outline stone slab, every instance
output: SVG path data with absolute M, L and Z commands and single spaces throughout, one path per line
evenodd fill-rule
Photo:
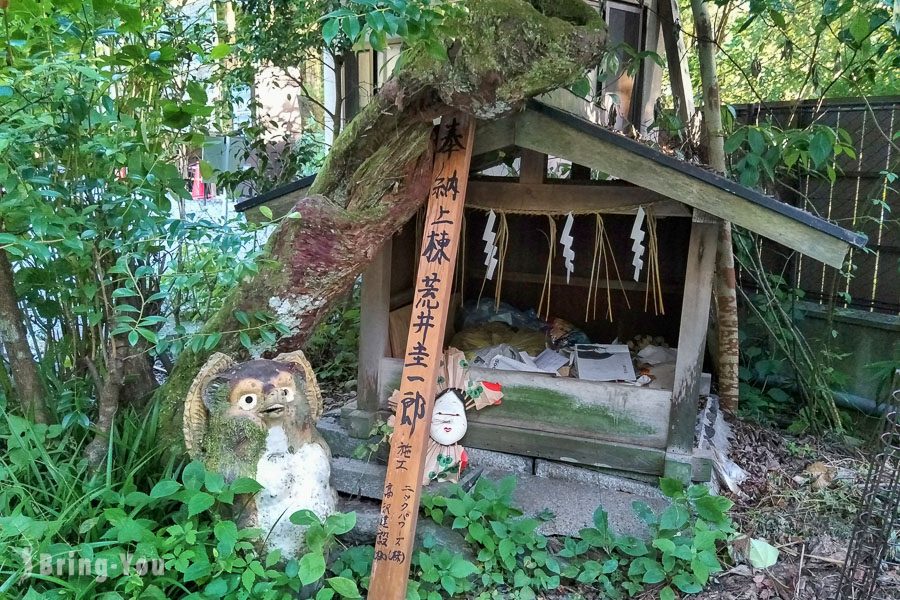
M 526 474 L 530 475 L 534 473 L 534 467 L 535 459 L 528 457 L 475 448 L 466 448 L 469 459 L 469 463 L 471 467 L 502 471 L 514 474 Z
M 592 469 L 536 458 L 534 474 L 540 477 L 598 485 L 604 489 L 630 493 L 649 497 L 664 498 L 657 487 L 647 483 L 624 477 L 620 477 Z

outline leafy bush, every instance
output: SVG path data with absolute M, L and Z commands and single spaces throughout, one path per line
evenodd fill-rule
M 221 515 L 242 511 L 242 494 L 253 494 L 261 489 L 257 482 L 243 477 L 227 485 L 221 475 L 207 471 L 195 461 L 181 469 L 155 464 L 152 433 L 146 436 L 139 420 L 125 419 L 122 434 L 114 438 L 105 473 L 93 476 L 78 452 L 84 441 L 57 425 L 37 425 L 8 414 L 0 425 L 0 437 L 10 450 L 0 461 L 0 591 L 4 598 L 177 598 L 182 597 L 286 599 L 303 595 L 321 600 L 361 597 L 354 578 L 362 575 L 365 549 L 341 552 L 330 568 L 325 565 L 336 545 L 335 537 L 355 527 L 355 514 L 334 514 L 322 522 L 307 510 L 290 515 L 291 522 L 307 527 L 308 552 L 301 558 L 283 563 L 278 551 L 260 554 L 258 544 L 264 531 L 239 527 Z M 147 476 L 161 470 L 160 477 Z
M 723 570 L 718 551 L 735 530 L 727 513 L 733 503 L 725 497 L 710 495 L 706 486 L 694 485 L 686 489 L 680 482 L 672 479 L 661 479 L 661 490 L 672 502 L 662 513 L 656 514 L 643 502 L 634 502 L 634 509 L 639 519 L 647 525 L 650 535 L 650 544 L 630 536 L 618 536 L 610 530 L 606 512 L 599 507 L 594 515 L 594 528 L 582 529 L 579 540 L 567 539 L 559 557 L 575 559 L 562 573 L 580 583 L 598 585 L 609 598 L 622 598 L 623 591 L 632 597 L 648 585 L 662 586 L 659 593 L 660 600 L 673 600 L 676 596 L 675 589 L 687 594 L 699 592 L 708 581 L 710 575 Z

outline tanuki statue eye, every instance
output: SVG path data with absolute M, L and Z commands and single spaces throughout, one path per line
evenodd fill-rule
M 240 408 L 244 410 L 249 410 L 255 407 L 257 402 L 257 396 L 254 394 L 245 394 L 240 398 L 239 403 Z

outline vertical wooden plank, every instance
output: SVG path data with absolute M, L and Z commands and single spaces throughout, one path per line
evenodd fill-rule
M 381 510 L 381 519 L 375 542 L 375 552 L 368 597 L 380 600 L 405 600 L 421 492 L 422 475 L 434 402 L 437 373 L 442 352 L 457 253 L 459 247 L 463 210 L 474 138 L 474 119 L 466 115 L 444 116 L 438 135 L 434 169 L 417 272 L 413 307 L 400 386 L 400 400 L 397 404 Z
M 379 366 L 383 357 L 389 356 L 389 315 L 390 307 L 391 239 L 381 247 L 372 264 L 364 271 L 360 296 L 360 323 L 357 407 L 361 410 L 375 412 L 379 409 L 377 381 Z
M 544 183 L 546 177 L 548 158 L 546 154 L 523 148 L 521 153 L 519 183 Z
M 695 426 L 697 417 L 700 381 L 711 301 L 720 220 L 695 209 L 690 238 L 676 362 L 665 469 L 665 475 L 689 482 L 692 474 L 691 464 Z
M 666 58 L 672 91 L 677 103 L 677 114 L 687 128 L 690 124 L 695 110 L 692 86 L 687 61 L 687 53 L 681 33 L 681 25 L 680 8 L 677 0 L 658 0 L 658 18 L 662 31 L 665 48 Z

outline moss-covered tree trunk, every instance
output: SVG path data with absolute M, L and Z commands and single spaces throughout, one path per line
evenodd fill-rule
M 241 330 L 234 314 L 238 310 L 250 313 L 261 310 L 273 313 L 292 332 L 264 351 L 268 354 L 301 348 L 314 327 L 372 260 L 378 248 L 413 215 L 426 198 L 433 158 L 432 121 L 452 108 L 466 111 L 481 119 L 497 119 L 521 108 L 526 99 L 577 80 L 602 57 L 606 38 L 605 26 L 599 16 L 579 0 L 553 2 L 514 0 L 471 0 L 465 22 L 448 24 L 448 30 L 458 32 L 449 50 L 450 61 L 440 62 L 426 55 L 410 57 L 402 71 L 389 81 L 337 139 L 308 196 L 295 206 L 302 218 L 283 221 L 271 237 L 257 275 L 235 288 L 223 309 L 205 325 L 205 332 Z M 163 433 L 174 446 L 180 438 L 181 406 L 189 384 L 210 353 L 185 350 L 178 359 L 167 383 L 161 389 Z M 217 348 L 239 359 L 246 354 L 236 335 L 225 335 Z

